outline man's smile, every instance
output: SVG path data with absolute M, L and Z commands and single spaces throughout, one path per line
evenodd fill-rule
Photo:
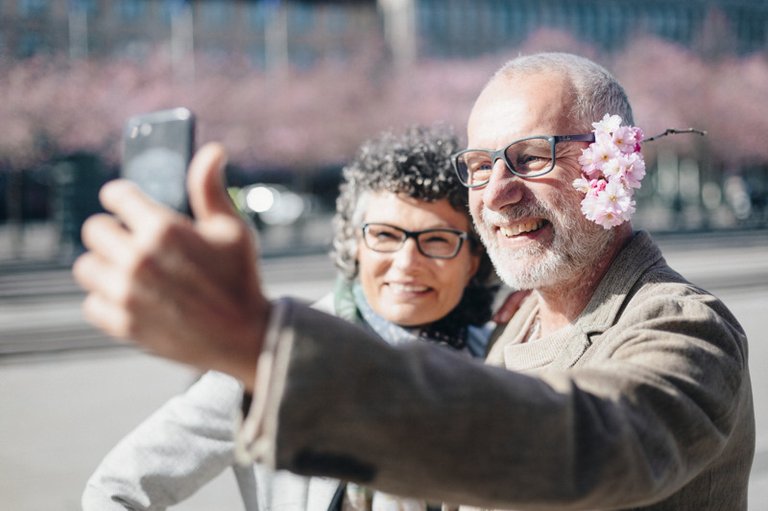
M 539 230 L 549 223 L 546 219 L 530 219 L 525 221 L 519 222 L 504 226 L 498 226 L 499 230 L 506 238 L 510 238 Z

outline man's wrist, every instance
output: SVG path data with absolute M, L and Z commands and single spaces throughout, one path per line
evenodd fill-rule
M 273 302 L 263 337 L 263 341 L 255 372 L 251 372 L 250 379 L 243 380 L 244 390 L 242 409 L 244 419 L 236 436 L 236 458 L 242 463 L 258 459 L 270 466 L 274 461 L 269 447 L 276 434 L 276 407 L 282 392 L 287 353 L 290 345 L 290 340 L 281 344 L 280 336 L 291 301 L 285 297 Z

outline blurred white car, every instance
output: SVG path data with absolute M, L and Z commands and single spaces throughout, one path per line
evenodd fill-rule
M 282 185 L 274 184 L 257 183 L 237 190 L 232 196 L 239 209 L 254 218 L 259 226 L 284 226 L 293 224 L 311 208 L 311 198 L 294 192 Z

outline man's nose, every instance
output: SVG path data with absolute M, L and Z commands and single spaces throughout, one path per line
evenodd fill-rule
M 500 158 L 494 162 L 490 179 L 488 183 L 482 188 L 482 196 L 485 206 L 492 210 L 498 211 L 511 204 L 516 204 L 522 200 L 524 191 L 524 186 L 523 179 L 513 174 L 507 166 L 504 160 Z

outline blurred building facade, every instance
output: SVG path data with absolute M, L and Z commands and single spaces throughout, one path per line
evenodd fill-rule
M 761 0 L 691 0 L 671 2 L 667 0 L 625 1 L 583 0 L 576 1 L 556 0 L 415 0 L 423 54 L 435 56 L 474 56 L 496 50 L 501 46 L 517 46 L 541 26 L 570 32 L 606 51 L 623 47 L 632 36 L 638 33 L 649 33 L 703 51 L 712 51 L 717 47 L 740 53 L 762 50 L 768 47 L 768 2 Z
M 513 50 L 541 28 L 561 30 L 607 54 L 624 48 L 635 34 L 648 33 L 684 46 L 709 59 L 727 55 L 768 54 L 768 3 L 764 0 L 691 0 L 672 2 L 665 0 L 423 0 L 0 0 L 0 61 L 19 61 L 40 55 L 93 60 L 130 57 L 140 62 L 160 47 L 167 49 L 180 73 L 195 74 L 195 57 L 204 56 L 225 61 L 234 57 L 245 59 L 254 67 L 268 72 L 286 67 L 309 68 L 330 62 L 353 63 L 360 58 L 361 44 L 374 45 L 375 58 L 389 58 L 393 67 L 408 67 L 421 61 L 471 58 Z M 659 229 L 714 228 L 733 225 L 768 227 L 768 162 L 758 161 L 749 168 L 717 169 L 713 178 L 693 160 L 671 155 L 661 159 L 639 199 L 659 207 L 645 208 L 657 216 L 645 220 L 650 227 Z M 60 180 L 37 185 L 35 172 L 0 172 L 0 220 L 48 217 L 62 199 L 30 213 L 30 208 L 43 202 L 39 187 L 67 190 Z M 722 221 L 717 220 L 719 212 L 726 210 Z M 325 189 L 335 190 L 333 182 Z
M 374 2 L 345 1 L 313 2 L 266 0 L 257 1 L 235 0 L 72 0 L 65 2 L 54 0 L 0 0 L 0 57 L 18 59 L 36 55 L 66 52 L 73 58 L 97 58 L 114 56 L 143 58 L 157 45 L 170 44 L 172 51 L 183 53 L 193 50 L 213 55 L 238 53 L 246 55 L 258 66 L 280 65 L 289 60 L 293 65 L 306 66 L 324 58 L 343 58 L 354 51 L 356 43 L 368 32 L 379 29 L 379 20 Z
M 355 52 L 358 42 L 373 30 L 385 33 L 393 58 L 407 61 L 422 57 L 472 57 L 518 45 L 540 27 L 566 30 L 606 51 L 622 47 L 633 33 L 650 33 L 705 52 L 722 51 L 741 53 L 763 50 L 768 46 L 768 3 L 763 0 L 691 0 L 672 2 L 665 0 L 613 0 L 307 0 L 67 0 L 0 0 L 0 57 L 20 58 L 66 51 L 74 58 L 133 55 L 141 59 L 155 44 L 171 42 L 177 52 L 188 49 L 211 54 L 245 53 L 255 65 L 267 67 L 286 63 L 304 67 L 329 58 L 341 60 Z

